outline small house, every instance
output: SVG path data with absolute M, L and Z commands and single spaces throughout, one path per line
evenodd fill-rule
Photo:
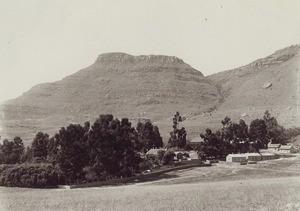
M 198 146 L 205 141 L 199 136 L 200 137 L 197 137 L 193 139 L 189 142 L 190 146 L 194 148 Z
M 247 159 L 246 155 L 244 154 L 230 154 L 226 156 L 226 162 L 245 162 Z
M 262 152 L 264 153 L 261 153 L 261 156 L 262 160 L 271 160 L 276 158 L 275 154 L 266 152 Z
M 278 151 L 281 145 L 282 144 L 272 144 L 270 143 L 267 145 L 268 149 L 268 150 L 277 151 Z
M 261 161 L 262 160 L 262 156 L 258 153 L 245 153 L 246 157 L 248 161 Z
M 282 153 L 295 153 L 296 151 L 296 150 L 293 145 L 281 145 L 280 149 L 279 147 L 279 152 Z

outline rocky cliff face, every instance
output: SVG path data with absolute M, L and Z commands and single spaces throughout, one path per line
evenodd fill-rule
M 173 116 L 176 111 L 180 111 L 185 116 L 193 116 L 217 106 L 221 98 L 217 88 L 214 83 L 203 77 L 202 73 L 194 69 L 180 59 L 176 57 L 149 55 L 150 56 L 133 56 L 122 53 L 110 53 L 100 55 L 97 59 L 94 64 L 71 75 L 59 81 L 52 83 L 40 84 L 34 87 L 16 99 L 7 102 L 1 107 L 4 115 L 2 123 L 3 130 L 2 137 L 13 137 L 19 134 L 24 140 L 31 141 L 36 132 L 41 131 L 49 133 L 51 135 L 58 131 L 59 127 L 66 126 L 71 123 L 82 123 L 88 120 L 92 121 L 100 114 L 111 113 L 118 118 L 127 117 L 131 118 L 133 122 L 141 118 L 148 118 L 154 121 L 159 121 Z

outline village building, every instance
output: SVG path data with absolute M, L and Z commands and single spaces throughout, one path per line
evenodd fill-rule
M 246 155 L 244 154 L 230 154 L 226 156 L 226 162 L 245 162 L 247 159 Z
M 268 150 L 277 151 L 278 151 L 281 145 L 282 144 L 273 144 L 269 143 L 267 147 L 268 147 Z
M 199 136 L 200 137 L 197 137 L 191 140 L 189 143 L 192 148 L 194 148 L 198 146 L 205 141 Z
M 258 153 L 245 153 L 246 157 L 248 161 L 261 161 L 262 160 L 262 156 Z
M 276 158 L 275 154 L 267 152 L 262 152 L 260 153 L 261 155 L 262 160 L 271 160 Z
M 296 150 L 293 145 L 281 145 L 280 149 L 279 147 L 279 152 L 282 153 L 295 153 L 296 151 Z

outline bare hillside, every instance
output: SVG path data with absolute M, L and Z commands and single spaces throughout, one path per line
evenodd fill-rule
M 152 55 L 146 56 L 133 56 L 122 53 L 110 53 L 100 55 L 97 59 L 94 64 L 71 75 L 59 81 L 52 83 L 40 84 L 34 87 L 16 99 L 7 102 L 1 107 L 3 112 L 2 126 L 3 128 L 2 137 L 6 137 L 11 138 L 17 135 L 21 136 L 25 141 L 31 141 L 36 132 L 41 131 L 46 132 L 52 135 L 62 126 L 66 126 L 71 123 L 82 123 L 87 120 L 93 121 L 100 114 L 113 113 L 117 118 L 128 117 L 134 122 L 141 118 L 148 118 L 154 121 L 160 121 L 173 116 L 176 111 L 180 111 L 183 116 L 194 116 L 211 108 L 218 105 L 221 98 L 215 85 L 204 77 L 201 72 L 197 71 L 177 57 L 161 56 Z
M 300 77 L 299 73 L 300 61 L 300 45 L 295 45 L 277 51 L 273 54 L 265 58 L 259 59 L 245 66 L 231 70 L 218 73 L 207 77 L 208 79 L 217 84 L 223 96 L 223 103 L 214 111 L 208 117 L 198 116 L 196 121 L 209 122 L 213 125 L 216 124 L 220 125 L 220 119 L 227 115 L 236 121 L 242 118 L 249 122 L 255 118 L 262 117 L 265 110 L 269 110 L 272 115 L 278 118 L 279 123 L 283 125 L 287 128 L 300 125 L 299 118 L 299 85 Z

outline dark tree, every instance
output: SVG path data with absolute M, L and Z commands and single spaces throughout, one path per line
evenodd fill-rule
M 82 179 L 83 175 L 83 167 L 87 165 L 89 160 L 88 151 L 88 138 L 85 128 L 80 125 L 71 124 L 66 128 L 62 127 L 58 134 L 55 135 L 55 141 L 58 146 L 57 160 L 61 169 L 65 174 L 66 180 L 68 184 L 76 182 Z
M 223 157 L 223 155 L 225 148 L 225 144 L 219 132 L 215 134 L 210 130 L 212 129 L 206 129 L 206 133 L 204 134 L 200 134 L 200 137 L 203 138 L 204 142 L 200 144 L 201 145 L 197 147 L 198 156 L 202 159 L 213 158 L 218 158 Z
M 254 147 L 257 149 L 266 148 L 269 140 L 268 139 L 268 134 L 267 136 L 268 130 L 267 132 L 267 127 L 264 120 L 260 119 L 256 119 L 251 122 L 249 130 L 249 134 L 250 140 L 254 143 Z
M 0 145 L 0 163 L 6 164 L 10 164 L 21 163 L 21 159 L 24 152 L 24 147 L 22 139 L 19 137 L 15 137 L 13 141 L 9 141 L 6 139 L 4 140 L 2 145 Z
M 230 145 L 229 153 L 244 153 L 249 151 L 249 140 L 248 127 L 245 122 L 244 120 L 240 120 L 238 124 L 234 122 L 231 121 L 229 117 L 225 117 L 225 118 L 222 122 L 223 126 L 222 131 L 222 137 L 225 142 Z
M 24 153 L 24 149 L 25 149 L 24 147 L 23 140 L 18 136 L 14 138 L 13 143 L 14 143 L 13 145 L 11 158 L 13 163 L 20 163 L 21 161 L 22 154 Z
M 38 132 L 35 137 L 32 143 L 33 156 L 39 158 L 46 159 L 48 154 L 47 146 L 48 146 L 49 139 L 49 135 L 47 134 L 41 133 L 43 132 Z
M 138 168 L 138 163 L 140 162 L 140 158 L 137 153 L 136 149 L 138 148 L 138 137 L 137 133 L 127 118 L 123 118 L 121 122 L 117 119 L 113 119 L 113 115 L 102 115 L 95 122 L 91 127 L 89 134 L 90 165 L 95 166 L 98 172 L 97 173 L 99 177 L 102 176 L 107 179 L 110 177 L 123 177 L 130 176 L 134 174 Z
M 163 142 L 159 130 L 157 126 L 153 126 L 151 122 L 149 121 L 145 121 L 147 122 L 138 122 L 137 126 L 138 138 L 138 143 L 139 145 L 138 150 L 145 152 L 146 152 L 152 148 L 159 148 L 163 146 Z
M 278 124 L 278 123 L 275 117 L 272 117 L 268 111 L 266 111 L 263 118 L 267 127 L 267 135 L 268 139 L 272 141 L 272 143 L 277 143 L 286 144 L 287 140 L 287 139 L 284 127 Z

